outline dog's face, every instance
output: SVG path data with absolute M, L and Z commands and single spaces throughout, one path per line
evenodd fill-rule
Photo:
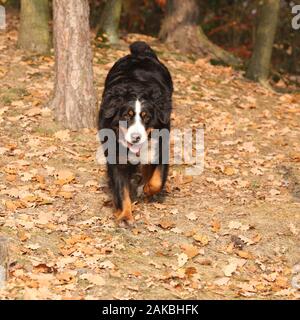
M 129 149 L 132 153 L 138 153 L 142 147 L 145 142 L 147 141 L 152 128 L 153 117 L 153 113 L 150 107 L 140 101 L 141 100 L 136 99 L 135 101 L 130 103 L 126 106 L 122 108 L 119 120 L 120 128 L 120 142 Z
M 153 85 L 145 88 L 143 92 L 135 93 L 132 88 L 124 85 L 113 86 L 104 96 L 102 104 L 100 118 L 102 128 L 112 128 L 117 133 L 119 143 L 123 146 L 127 148 L 133 153 L 138 155 L 146 142 L 151 136 L 152 129 L 160 129 L 165 128 L 169 129 L 170 123 L 170 114 L 171 108 L 168 108 L 170 101 L 167 96 L 162 94 L 158 87 Z

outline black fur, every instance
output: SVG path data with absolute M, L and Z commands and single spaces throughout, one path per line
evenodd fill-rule
M 130 47 L 131 54 L 119 59 L 110 70 L 105 81 L 105 85 L 100 108 L 99 121 L 99 129 L 109 128 L 114 130 L 118 136 L 119 133 L 118 128 L 119 121 L 124 119 L 124 115 L 132 103 L 137 99 L 141 100 L 144 107 L 150 115 L 149 120 L 145 125 L 146 128 L 162 129 L 164 128 L 170 130 L 170 116 L 172 108 L 172 100 L 173 86 L 171 76 L 167 68 L 158 60 L 157 56 L 147 43 L 143 42 L 135 42 Z M 107 169 L 110 187 L 112 191 L 114 203 L 117 210 L 123 210 L 122 203 L 124 195 L 124 188 L 128 188 L 132 193 L 130 180 L 139 169 L 139 165 L 125 164 L 111 164 L 107 163 Z M 166 182 L 168 171 L 168 164 L 162 164 L 161 162 L 157 165 L 151 165 L 153 171 L 157 166 L 162 174 L 162 188 Z M 116 149 L 118 154 L 121 146 L 117 144 Z

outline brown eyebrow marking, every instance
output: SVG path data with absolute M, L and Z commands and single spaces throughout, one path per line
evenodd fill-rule
M 145 117 L 146 116 L 146 112 L 144 110 L 141 114 L 141 117 Z

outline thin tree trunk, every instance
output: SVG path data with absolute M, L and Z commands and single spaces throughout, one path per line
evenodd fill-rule
M 104 36 L 107 40 L 109 43 L 114 44 L 118 43 L 119 39 L 119 35 L 118 32 L 121 14 L 122 8 L 122 0 L 107 0 L 105 6 L 101 15 L 100 21 L 96 31 L 97 36 Z
M 185 53 L 193 53 L 199 56 L 210 56 L 227 64 L 235 66 L 240 65 L 240 60 L 221 48 L 211 42 L 204 33 L 198 23 L 199 17 L 199 9 L 195 0 L 168 0 L 167 5 L 167 13 L 160 30 L 159 38 L 163 41 L 171 45 Z
M 272 52 L 278 19 L 280 6 L 280 0 L 262 0 L 260 2 L 258 23 L 256 31 L 255 41 L 253 53 L 246 73 L 246 77 L 255 81 L 262 82 L 266 82 L 269 75 Z
M 55 111 L 56 119 L 68 128 L 74 129 L 95 127 L 96 123 L 96 96 L 93 81 L 92 53 L 90 42 L 89 17 L 89 6 L 87 0 L 53 0 L 54 16 L 54 33 L 55 65 L 56 77 L 55 84 L 54 97 L 50 105 Z
M 4 287 L 7 279 L 8 272 L 9 258 L 8 239 L 4 238 L 5 237 L 0 237 L 0 289 Z
M 21 0 L 20 26 L 18 43 L 19 47 L 25 50 L 42 54 L 47 53 L 50 49 L 50 41 L 49 24 L 48 26 L 49 18 L 49 4 L 48 0 Z

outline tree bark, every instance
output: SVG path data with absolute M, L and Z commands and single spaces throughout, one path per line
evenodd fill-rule
M 204 33 L 199 23 L 199 9 L 195 0 L 168 0 L 167 5 L 167 13 L 160 30 L 159 38 L 163 41 L 171 45 L 185 53 L 193 53 L 201 57 L 208 56 L 227 64 L 234 66 L 237 66 L 241 64 L 239 59 L 211 42 Z
M 280 0 L 261 0 L 259 6 L 259 11 L 258 23 L 256 31 L 255 41 L 254 48 L 246 74 L 246 77 L 252 80 L 260 82 L 266 82 L 269 75 L 270 66 L 273 46 L 278 20 L 280 5 Z
M 42 54 L 49 52 L 50 48 L 50 41 L 49 24 L 48 26 L 49 18 L 49 4 L 48 0 L 21 0 L 20 26 L 18 43 L 19 47 L 25 50 Z
M 66 127 L 71 129 L 88 128 L 96 127 L 96 96 L 93 81 L 92 53 L 90 42 L 89 17 L 89 6 L 87 0 L 53 0 L 54 26 L 55 69 L 56 75 L 54 97 L 49 106 L 55 110 L 56 119 Z
M 8 271 L 9 260 L 9 256 L 8 251 L 9 253 L 8 246 L 8 239 L 4 238 L 5 237 L 0 237 L 0 289 L 4 287 L 7 279 Z
M 122 8 L 122 0 L 107 0 L 105 6 L 101 15 L 100 21 L 96 31 L 98 37 L 99 36 L 104 36 L 107 40 L 109 43 L 114 44 L 118 43 L 119 39 L 118 31 L 119 27 L 120 20 Z

